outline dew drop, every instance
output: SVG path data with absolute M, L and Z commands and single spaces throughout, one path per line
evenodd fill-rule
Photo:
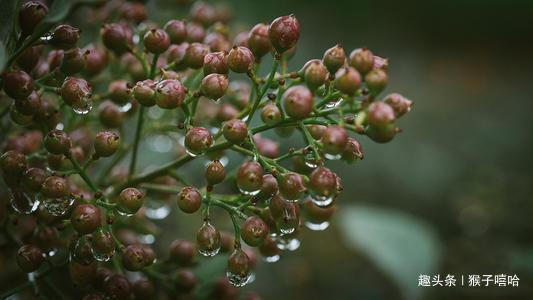
M 212 257 L 218 254 L 220 250 L 221 246 L 220 239 L 220 235 L 216 229 L 213 225 L 211 225 L 209 221 L 205 221 L 199 230 L 199 234 L 203 232 L 209 233 L 207 238 L 204 243 L 198 245 L 198 252 L 204 256 L 208 257 Z
M 338 99 L 327 103 L 325 106 L 325 107 L 329 109 L 337 107 L 343 100 L 342 98 L 338 98 Z
M 70 210 L 74 204 L 75 198 L 69 195 L 68 195 L 64 197 L 54 198 L 45 198 L 43 202 L 44 207 L 51 215 L 56 216 L 62 216 Z
M 335 155 L 326 153 L 325 155 L 324 155 L 326 159 L 331 160 L 337 160 L 341 159 L 342 155 L 343 154 L 339 154 Z
M 92 100 L 90 96 L 86 96 L 88 97 L 83 97 L 79 100 L 73 103 L 72 104 L 72 108 L 75 113 L 80 115 L 84 115 L 88 113 L 92 110 L 93 106 L 93 104 Z
M 309 197 L 314 204 L 320 207 L 326 207 L 332 204 L 334 198 L 332 197 L 334 196 L 325 196 L 319 195 L 313 194 L 315 195 L 310 195 Z
M 118 106 L 119 110 L 122 112 L 127 112 L 131 109 L 132 109 L 133 106 L 132 106 L 131 102 L 127 102 L 123 104 Z
M 278 249 L 283 250 L 293 251 L 297 250 L 300 246 L 301 242 L 298 239 L 294 238 L 284 237 L 280 237 L 282 238 L 278 239 L 277 244 Z
M 257 195 L 260 191 L 260 189 L 253 191 L 248 191 L 244 190 L 239 187 L 239 191 L 243 194 L 249 196 L 253 196 Z
M 280 257 L 280 255 L 274 255 L 272 256 L 264 257 L 264 260 L 268 263 L 273 263 L 279 261 Z
M 329 227 L 330 223 L 327 221 L 320 223 L 315 223 L 307 221 L 305 222 L 305 226 L 309 229 L 313 231 L 323 231 Z
M 40 203 L 40 201 L 37 195 L 26 192 L 18 191 L 12 191 L 11 200 L 10 202 L 13 209 L 17 212 L 23 214 L 31 214 L 37 210 Z
M 170 214 L 171 210 L 169 204 L 164 202 L 150 199 L 146 201 L 145 200 L 144 208 L 144 212 L 146 217 L 150 219 L 156 220 L 160 220 L 164 219 Z
M 238 287 L 242 287 L 249 283 L 251 277 L 251 273 L 248 272 L 244 274 L 235 273 L 228 271 L 227 270 L 226 275 L 228 280 L 233 286 Z

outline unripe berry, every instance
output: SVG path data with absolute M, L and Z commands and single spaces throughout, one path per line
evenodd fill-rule
M 58 26 L 54 29 L 51 37 L 49 42 L 53 47 L 61 49 L 66 50 L 70 49 L 74 47 L 78 41 L 80 36 L 80 29 L 64 24 Z
M 194 127 L 189 130 L 186 134 L 184 143 L 187 150 L 189 154 L 194 156 L 205 153 L 209 149 L 213 143 L 213 139 L 211 135 L 208 130 L 202 127 Z
M 124 3 L 120 8 L 120 17 L 125 20 L 130 21 L 136 24 L 138 24 L 146 20 L 147 18 L 147 13 L 145 5 L 142 3 Z
M 312 137 L 316 140 L 317 140 L 321 139 L 324 132 L 327 127 L 323 125 L 314 124 L 308 126 L 308 129 Z
M 306 191 L 305 184 L 303 179 L 301 175 L 293 172 L 289 172 L 280 177 L 278 180 L 279 191 L 284 198 L 290 201 L 297 201 L 303 196 Z
M 348 64 L 356 69 L 363 74 L 365 74 L 372 70 L 374 63 L 374 57 L 373 53 L 369 50 L 365 48 L 360 48 L 352 51 L 349 57 Z
M 47 151 L 53 154 L 67 154 L 71 146 L 71 140 L 65 132 L 61 130 L 54 129 L 47 134 L 44 141 L 44 145 Z
M 3 87 L 6 94 L 10 97 L 16 99 L 23 99 L 28 97 L 34 90 L 34 86 L 32 78 L 25 72 L 20 70 L 16 71 L 10 72 L 4 75 L 3 82 Z
M 335 174 L 329 169 L 325 167 L 317 167 L 310 175 L 310 185 L 312 190 L 316 193 L 322 196 L 330 197 L 336 192 L 337 182 Z
M 252 52 L 248 48 L 241 46 L 234 46 L 230 51 L 228 57 L 228 65 L 230 69 L 234 72 L 239 73 L 247 73 L 253 66 L 254 60 L 254 56 Z
M 276 50 L 280 54 L 288 50 L 296 45 L 299 39 L 300 33 L 300 25 L 298 21 L 294 15 L 289 15 L 276 18 L 270 25 L 268 33 L 269 33 L 269 38 L 273 46 Z
M 63 74 L 67 75 L 71 75 L 80 72 L 86 68 L 88 51 L 84 51 L 76 47 L 64 52 L 64 55 L 60 69 Z
M 274 141 L 274 140 L 264 137 L 263 137 L 258 134 L 256 134 L 253 138 L 258 150 L 259 154 L 269 158 L 274 158 L 278 157 L 280 152 L 280 148 L 279 143 Z
M 196 239 L 197 239 L 198 251 L 202 254 L 206 256 L 212 256 L 216 255 L 219 251 L 221 246 L 221 242 L 220 233 L 214 226 L 209 223 L 209 221 L 205 221 L 203 225 L 200 228 L 197 234 Z
M 356 92 L 359 88 L 361 83 L 361 77 L 358 71 L 351 67 L 345 67 L 338 70 L 335 75 L 335 80 L 334 84 L 335 88 L 342 92 L 342 93 L 346 94 L 350 96 L 354 96 Z
M 170 256 L 171 260 L 176 261 L 182 265 L 188 266 L 194 262 L 196 254 L 196 249 L 195 245 L 191 242 L 186 240 L 176 240 L 171 243 L 170 248 Z
M 135 214 L 142 206 L 144 202 L 144 195 L 138 189 L 130 187 L 122 190 L 118 198 L 118 202 L 119 210 L 127 214 Z
M 371 103 L 368 107 L 367 120 L 368 124 L 377 127 L 383 127 L 389 125 L 395 121 L 395 114 L 393 108 L 389 105 L 381 101 Z
M 203 68 L 204 76 L 214 73 L 221 74 L 229 74 L 228 60 L 228 56 L 227 52 L 213 52 L 208 54 L 204 56 Z
M 272 237 L 268 236 L 260 246 L 259 245 L 259 250 L 260 254 L 267 258 L 273 257 L 277 257 L 279 255 L 280 251 L 275 240 Z
M 184 186 L 178 194 L 177 199 L 177 204 L 180 209 L 184 212 L 190 214 L 195 213 L 201 206 L 202 201 L 202 197 L 198 190 L 194 187 L 190 186 Z
M 412 105 L 412 101 L 397 93 L 393 93 L 386 96 L 383 101 L 392 107 L 395 113 L 396 118 L 398 118 L 402 116 L 406 113 L 410 111 Z
M 185 41 L 187 36 L 187 32 L 185 23 L 183 21 L 179 20 L 170 20 L 165 24 L 164 29 L 168 35 L 172 44 L 179 44 Z
M 190 43 L 199 43 L 203 41 L 206 35 L 205 29 L 202 25 L 195 22 L 188 22 L 186 25 L 187 34 L 186 37 L 186 41 Z
M 147 80 L 137 82 L 133 89 L 133 96 L 141 105 L 146 106 L 151 106 L 155 105 L 156 94 L 155 87 L 155 82 L 152 80 L 147 79 Z
M 39 59 L 41 55 L 41 47 L 37 46 L 33 46 L 35 47 L 29 47 L 21 53 L 19 57 L 17 59 L 17 65 L 23 70 L 29 73 L 32 71 L 39 62 Z
M 224 166 L 219 160 L 214 160 L 208 164 L 205 174 L 205 177 L 208 183 L 208 185 L 213 185 L 221 183 L 225 178 L 226 174 L 225 171 Z
M 248 135 L 248 128 L 245 122 L 239 119 L 233 119 L 224 123 L 223 128 L 222 127 L 224 137 L 229 141 L 234 144 L 240 144 L 245 140 Z
M 86 56 L 86 67 L 84 73 L 90 76 L 94 76 L 100 73 L 107 67 L 108 61 L 108 55 L 106 49 L 99 45 L 93 45 L 91 44 L 84 49 L 88 52 Z
M 52 198 L 59 198 L 67 196 L 69 192 L 67 182 L 64 178 L 56 176 L 49 176 L 44 182 L 41 189 L 41 192 L 44 196 Z
M 115 253 L 115 242 L 112 235 L 109 231 L 105 231 L 100 229 L 92 234 L 92 238 L 90 242 L 93 256 L 102 260 L 106 260 L 111 258 Z
M 346 56 L 345 52 L 343 48 L 340 44 L 338 44 L 334 46 L 325 51 L 322 61 L 330 73 L 333 74 L 345 64 Z
M 254 161 L 246 161 L 239 167 L 236 178 L 238 187 L 241 192 L 251 194 L 257 194 L 260 190 L 262 186 L 262 178 L 264 174 L 263 169 L 259 163 Z
M 392 140 L 396 134 L 397 132 L 396 128 L 393 124 L 389 124 L 387 125 L 378 127 L 370 125 L 368 127 L 365 132 L 365 133 L 369 138 L 378 143 L 386 143 Z
M 257 195 L 256 198 L 261 201 L 266 201 L 268 200 L 276 194 L 278 193 L 278 186 L 277 179 L 271 174 L 265 174 L 262 178 L 262 186 L 260 191 Z
M 126 247 L 121 256 L 122 258 L 122 263 L 125 269 L 129 271 L 138 271 L 142 269 L 146 264 L 145 253 L 142 247 L 138 245 L 130 245 Z
M 97 228 L 101 226 L 101 216 L 99 208 L 91 204 L 81 204 L 76 206 L 72 212 L 71 217 L 71 223 L 73 227 L 78 233 L 83 234 L 88 234 L 94 232 Z
M 15 99 L 15 104 L 16 110 L 22 114 L 27 115 L 34 115 L 39 112 L 39 111 L 41 107 L 41 98 L 39 94 L 37 92 L 33 91 L 28 97 L 19 99 Z
M 219 107 L 216 117 L 217 121 L 222 122 L 228 121 L 239 117 L 239 111 L 236 107 L 231 104 L 227 103 L 222 103 Z
M 304 79 L 307 86 L 310 90 L 314 91 L 325 83 L 328 77 L 328 70 L 320 60 L 316 59 L 308 61 L 303 67 L 304 73 Z
M 283 96 L 284 102 L 284 109 L 287 115 L 295 119 L 303 119 L 309 117 L 313 109 L 313 96 L 310 90 L 303 86 L 295 86 L 290 88 L 285 92 Z
M 124 114 L 117 105 L 110 101 L 106 100 L 100 104 L 99 109 L 99 120 L 105 127 L 110 128 L 117 128 L 121 126 L 124 118 Z
M 104 282 L 104 289 L 106 294 L 110 299 L 125 300 L 130 299 L 131 286 L 127 278 L 124 275 L 116 273 L 118 274 L 113 274 L 107 277 Z
M 113 23 L 104 25 L 101 31 L 102 39 L 105 46 L 109 49 L 114 52 L 118 55 L 125 53 L 129 50 L 133 43 L 133 33 L 130 27 L 127 25 L 119 23 Z
M 269 232 L 268 227 L 264 221 L 260 218 L 256 216 L 251 216 L 245 220 L 242 224 L 241 229 L 241 236 L 244 241 L 249 245 L 253 247 L 259 246 L 264 240 L 267 236 Z
M 209 53 L 209 47 L 203 44 L 199 43 L 193 43 L 191 44 L 190 44 L 185 53 L 184 60 L 185 65 L 190 68 L 194 69 L 198 69 L 202 67 L 203 65 L 205 56 Z
M 35 168 L 30 168 L 28 169 L 24 172 L 24 176 L 22 178 L 22 183 L 25 188 L 30 191 L 35 192 L 39 192 L 47 176 L 45 171 L 43 169 L 33 167 Z
M 216 101 L 222 97 L 225 94 L 229 84 L 228 76 L 226 75 L 212 73 L 214 74 L 210 74 L 203 78 L 201 85 L 201 90 L 202 94 L 208 98 Z
M 230 44 L 224 35 L 218 32 L 213 32 L 211 33 L 210 33 L 204 38 L 203 43 L 209 46 L 210 50 L 216 52 L 224 51 L 228 51 L 232 48 Z
M 100 157 L 106 157 L 110 156 L 114 154 L 118 148 L 120 143 L 118 134 L 114 132 L 110 131 L 105 131 L 97 133 L 94 142 L 94 146 L 95 154 Z
M 183 85 L 179 80 L 171 79 L 167 79 L 158 83 L 155 88 L 156 93 L 155 102 L 160 108 L 167 109 L 173 109 L 179 107 L 182 103 L 186 93 Z
M 118 104 L 124 104 L 131 100 L 131 94 L 130 85 L 127 81 L 123 80 L 114 80 L 109 84 L 108 89 L 109 96 L 113 102 L 117 103 Z
M 132 288 L 135 299 L 149 299 L 153 297 L 155 293 L 155 288 L 153 284 L 150 280 L 142 278 L 134 282 Z
M 250 265 L 250 260 L 247 254 L 239 247 L 235 249 L 228 259 L 227 271 L 228 281 L 235 286 L 239 287 L 243 286 L 247 283 L 249 279 L 251 266 Z
M 73 77 L 66 77 L 61 87 L 60 94 L 61 92 L 61 97 L 66 104 L 71 106 L 82 102 L 86 99 L 91 96 L 92 90 L 88 83 L 84 79 Z
M 373 95 L 378 94 L 386 87 L 388 80 L 388 76 L 386 72 L 382 69 L 374 69 L 368 73 L 365 77 L 365 81 L 368 88 Z
M 329 221 L 336 210 L 336 205 L 332 205 L 325 207 L 321 207 L 313 203 L 313 201 L 308 200 L 303 203 L 303 208 L 306 216 L 306 220 L 312 223 L 318 224 Z
M 349 163 L 355 162 L 357 159 L 361 160 L 365 157 L 362 151 L 362 147 L 358 141 L 355 139 L 350 137 L 349 136 L 348 141 L 342 154 L 342 159 Z
M 248 31 L 244 31 L 239 33 L 234 37 L 233 41 L 233 45 L 239 46 L 248 47 L 248 41 L 249 33 Z
M 183 293 L 187 293 L 192 291 L 195 287 L 197 283 L 196 275 L 191 271 L 189 270 L 179 270 L 176 274 L 176 279 L 175 277 L 176 284 L 176 288 L 179 292 Z
M 388 59 L 375 55 L 374 58 L 373 69 L 381 69 L 387 72 L 389 63 L 388 64 Z
M 200 23 L 207 27 L 214 23 L 216 19 L 216 14 L 215 10 L 212 5 L 209 4 L 202 1 L 196 1 L 192 7 L 191 6 L 190 14 L 193 21 Z
M 18 21 L 23 35 L 26 36 L 31 35 L 38 24 L 44 19 L 48 12 L 48 7 L 43 3 L 39 1 L 28 1 L 21 6 L 19 13 L 19 17 Z
M 169 48 L 170 44 L 170 39 L 168 35 L 164 30 L 160 29 L 152 29 L 147 31 L 144 37 L 143 42 L 146 49 L 148 52 L 156 54 L 160 54 L 164 52 Z
M 44 256 L 40 248 L 30 244 L 26 244 L 19 248 L 16 259 L 17 263 L 21 270 L 27 273 L 33 272 L 37 270 L 40 266 L 44 260 Z
M 333 155 L 337 155 L 343 152 L 344 149 L 348 140 L 348 135 L 345 129 L 339 126 L 329 126 L 324 132 L 322 138 L 322 142 L 324 147 L 324 151 L 329 154 Z
M 264 123 L 268 125 L 271 125 L 276 123 L 280 121 L 281 119 L 281 112 L 277 105 L 273 103 L 268 103 L 268 104 L 264 106 L 261 112 L 261 118 Z
M 259 59 L 271 51 L 272 45 L 270 41 L 268 32 L 269 30 L 269 26 L 263 23 L 259 23 L 254 26 L 250 31 L 248 37 L 248 47 L 252 52 L 257 59 Z

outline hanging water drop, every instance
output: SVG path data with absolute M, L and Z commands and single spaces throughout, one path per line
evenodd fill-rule
M 57 198 L 48 198 L 44 199 L 43 203 L 44 207 L 51 215 L 56 216 L 62 216 L 68 212 L 72 207 L 74 203 L 75 199 L 73 196 L 69 195 L 66 196 Z
M 11 191 L 12 195 L 11 196 L 11 200 L 10 202 L 13 209 L 17 212 L 23 214 L 30 214 L 36 211 L 40 203 L 40 201 L 37 195 L 28 192 L 18 191 Z

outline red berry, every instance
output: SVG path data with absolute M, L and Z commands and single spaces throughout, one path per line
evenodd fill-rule
M 300 33 L 300 25 L 298 21 L 294 15 L 289 15 L 276 18 L 270 25 L 268 33 L 271 42 L 273 46 L 276 50 L 280 54 L 288 50 L 296 45 L 299 39 Z
M 15 99 L 15 104 L 16 110 L 22 114 L 27 115 L 34 115 L 39 112 L 39 111 L 41 107 L 41 98 L 39 94 L 37 92 L 33 91 L 28 97 L 20 99 Z
M 64 25 L 60 25 L 55 28 L 52 33 L 49 43 L 56 48 L 66 50 L 70 49 L 74 47 L 78 41 L 80 36 L 80 29 L 65 24 Z
M 305 185 L 302 176 L 294 172 L 290 172 L 285 174 L 278 179 L 279 190 L 283 197 L 288 200 L 293 201 L 299 200 L 303 196 L 306 191 Z
M 328 77 L 328 70 L 325 66 L 320 60 L 315 59 L 307 62 L 302 69 L 304 70 L 304 79 L 307 86 L 310 90 L 314 91 L 325 83 Z
M 95 154 L 100 157 L 108 157 L 114 154 L 117 150 L 120 144 L 120 140 L 119 136 L 115 132 L 109 131 L 98 132 L 94 141 L 94 146 Z
M 386 96 L 383 101 L 392 107 L 395 113 L 396 118 L 398 118 L 402 116 L 406 113 L 410 111 L 412 105 L 412 101 L 397 93 L 393 93 Z
M 368 124 L 378 127 L 383 127 L 389 125 L 395 121 L 395 114 L 393 108 L 389 105 L 382 101 L 378 101 L 372 103 L 368 106 L 367 119 Z
M 84 101 L 91 96 L 92 90 L 88 83 L 84 79 L 73 77 L 67 77 L 64 81 L 61 87 L 60 94 L 61 92 L 61 97 L 66 104 L 71 106 Z
M 259 59 L 271 51 L 272 45 L 270 41 L 268 32 L 269 30 L 269 26 L 263 23 L 259 23 L 254 26 L 250 31 L 248 35 L 248 47 L 252 52 L 257 59 Z
M 348 61 L 349 65 L 355 68 L 360 72 L 364 74 L 368 73 L 373 67 L 374 63 L 374 57 L 373 53 L 369 50 L 365 48 L 354 49 L 350 54 Z
M 119 195 L 117 203 L 119 207 L 119 210 L 127 214 L 135 214 L 142 206 L 144 202 L 144 196 L 142 192 L 135 188 L 130 187 L 125 189 L 121 191 L 120 195 Z
M 122 263 L 125 269 L 129 271 L 138 271 L 145 267 L 146 263 L 146 258 L 145 253 L 143 249 L 140 245 L 130 245 L 126 247 L 121 256 L 122 258 Z
M 333 74 L 345 64 L 346 58 L 345 52 L 341 45 L 339 44 L 338 44 L 334 46 L 325 51 L 322 61 L 330 73 Z
M 103 42 L 106 47 L 114 52 L 119 55 L 124 53 L 129 50 L 133 43 L 133 33 L 130 27 L 127 25 L 119 23 L 113 23 L 104 25 L 101 31 L 102 38 Z
M 202 196 L 196 188 L 189 186 L 187 186 L 182 188 L 177 197 L 177 202 L 178 206 L 183 212 L 191 214 L 197 211 L 201 207 L 202 201 Z
M 185 89 L 183 85 L 179 80 L 171 79 L 167 79 L 158 83 L 155 87 L 156 94 L 155 98 L 155 102 L 160 108 L 167 109 L 173 109 L 179 107 L 182 103 L 184 99 L 186 94 Z
M 355 139 L 350 137 L 342 154 L 342 159 L 350 163 L 354 162 L 359 159 L 360 160 L 364 159 L 364 155 L 362 151 L 362 147 L 359 142 Z
M 256 216 L 251 216 L 242 223 L 241 230 L 241 236 L 244 241 L 249 245 L 253 247 L 259 246 L 264 240 L 267 236 L 269 232 L 268 227 L 264 221 L 260 218 Z
M 229 84 L 228 76 L 224 74 L 218 74 L 212 73 L 214 74 L 210 74 L 203 78 L 201 85 L 201 91 L 203 95 L 210 99 L 217 101 L 225 94 Z
M 3 86 L 5 93 L 10 97 L 16 99 L 22 99 L 26 98 L 33 92 L 34 88 L 33 79 L 25 72 L 20 70 L 16 71 L 10 72 L 4 75 Z
M 231 70 L 237 73 L 246 73 L 252 69 L 254 61 L 254 56 L 252 52 L 248 48 L 241 46 L 234 46 L 230 51 L 228 57 L 228 65 Z
M 177 261 L 182 265 L 190 265 L 194 262 L 196 254 L 196 248 L 193 243 L 186 240 L 176 240 L 171 243 L 170 248 L 170 258 Z
M 228 60 L 228 56 L 227 52 L 213 52 L 205 55 L 203 65 L 204 76 L 214 73 L 223 74 L 229 74 Z
M 152 29 L 147 31 L 144 37 L 143 42 L 146 49 L 148 52 L 156 54 L 160 54 L 164 52 L 169 48 L 170 44 L 170 39 L 168 35 L 164 30 L 160 29 Z
M 334 84 L 335 88 L 342 92 L 342 93 L 346 94 L 350 96 L 354 96 L 356 92 L 359 88 L 361 83 L 361 78 L 359 72 L 355 69 L 351 67 L 345 67 L 338 70 L 335 75 L 335 80 Z
M 91 204 L 81 204 L 76 206 L 72 212 L 71 217 L 71 223 L 73 227 L 78 233 L 82 234 L 86 234 L 94 232 L 97 228 L 101 226 L 101 217 L 99 208 Z
M 203 65 L 205 56 L 209 53 L 209 47 L 203 44 L 197 43 L 194 43 L 190 44 L 186 51 L 183 59 L 186 66 L 193 69 L 198 69 L 202 67 Z
M 61 130 L 54 129 L 47 134 L 44 141 L 44 145 L 47 151 L 53 154 L 67 154 L 70 149 L 71 145 L 71 140 L 65 132 Z
M 67 181 L 64 178 L 56 176 L 49 176 L 44 182 L 42 186 L 41 192 L 44 196 L 52 198 L 59 198 L 67 196 L 69 193 Z
M 262 186 L 262 178 L 264 173 L 263 169 L 259 163 L 254 161 L 247 161 L 240 166 L 237 172 L 237 184 L 239 189 L 244 193 L 255 194 L 259 192 Z
M 202 25 L 195 22 L 190 22 L 186 24 L 187 35 L 186 33 L 186 41 L 190 43 L 199 43 L 203 41 L 206 35 L 206 31 Z
M 324 146 L 324 151 L 329 154 L 334 155 L 340 154 L 344 149 L 348 140 L 348 135 L 345 129 L 339 126 L 329 126 L 324 132 L 322 138 L 322 142 Z
M 193 156 L 205 153 L 209 149 L 213 143 L 213 139 L 211 135 L 208 130 L 202 127 L 194 127 L 189 130 L 186 134 L 184 143 L 186 148 L 190 155 L 194 155 Z
M 234 144 L 239 144 L 243 142 L 247 138 L 248 134 L 248 128 L 245 122 L 239 119 L 233 119 L 224 123 L 222 130 L 225 138 L 229 141 Z
M 222 163 L 218 160 L 213 160 L 215 161 L 211 161 L 208 165 L 205 173 L 205 177 L 208 183 L 208 185 L 213 185 L 218 184 L 224 181 L 226 175 L 224 167 Z
M 368 88 L 371 92 L 373 95 L 378 94 L 386 87 L 388 80 L 388 76 L 386 72 L 382 69 L 374 69 L 367 74 L 366 73 L 365 80 L 366 84 Z
M 169 20 L 164 27 L 164 29 L 167 33 L 169 37 L 172 44 L 179 44 L 185 41 L 187 36 L 186 24 L 182 21 L 178 20 Z
M 312 190 L 316 193 L 320 195 L 329 197 L 333 195 L 336 191 L 337 184 L 336 175 L 329 169 L 325 167 L 317 167 L 310 175 L 310 185 Z
M 39 1 L 29 1 L 24 3 L 21 8 L 19 12 L 19 17 L 18 21 L 23 35 L 27 36 L 32 34 L 34 30 L 40 22 L 44 19 L 48 12 L 48 7 L 43 3 Z
M 284 102 L 284 108 L 287 115 L 295 119 L 303 119 L 309 117 L 313 109 L 314 102 L 313 101 L 313 96 L 309 89 L 303 86 L 295 86 L 290 88 L 285 92 L 283 96 Z
M 27 273 L 33 272 L 37 270 L 40 266 L 44 260 L 44 256 L 40 248 L 31 244 L 27 244 L 19 248 L 16 259 L 17 263 L 21 270 Z

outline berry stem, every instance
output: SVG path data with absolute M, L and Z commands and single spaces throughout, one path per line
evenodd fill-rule
M 96 186 L 92 181 L 85 171 L 85 169 L 81 167 L 77 161 L 73 157 L 69 157 L 69 159 L 74 167 L 77 171 L 77 175 L 78 173 L 80 176 L 86 183 L 93 192 L 99 192 L 99 190 Z
M 303 121 L 299 121 L 299 126 L 303 133 L 307 144 L 310 145 L 313 152 L 315 158 L 318 163 L 321 159 L 320 154 L 317 148 L 316 142 L 312 136 L 311 135 L 307 128 L 304 124 Z
M 246 124 L 249 125 L 254 115 L 254 114 L 258 107 L 262 98 L 272 83 L 275 74 L 279 64 L 279 60 L 278 59 L 274 59 L 272 65 L 271 71 L 265 84 L 259 93 L 258 93 L 254 102 L 251 110 L 246 121 Z M 257 90 L 257 82 L 252 77 L 252 81 L 254 85 L 256 92 Z
M 141 135 L 142 128 L 144 121 L 144 106 L 141 106 L 139 109 L 136 128 L 134 139 L 132 155 L 128 174 L 128 178 L 131 178 L 134 172 L 135 172 L 137 156 L 139 143 Z

